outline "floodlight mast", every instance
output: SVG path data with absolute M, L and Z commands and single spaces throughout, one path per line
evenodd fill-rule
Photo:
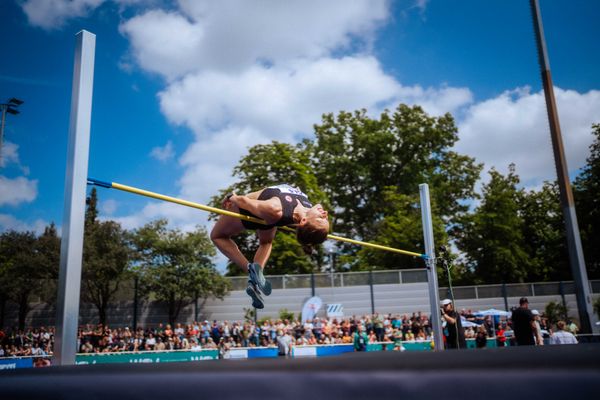
M 582 333 L 592 333 L 597 327 L 590 322 L 593 314 L 592 300 L 576 214 L 574 199 L 570 184 L 558 113 L 554 93 L 540 9 L 538 0 L 530 0 L 540 67 L 550 129 L 560 195 L 561 208 L 563 212 L 569 259 L 575 285 L 580 327 Z

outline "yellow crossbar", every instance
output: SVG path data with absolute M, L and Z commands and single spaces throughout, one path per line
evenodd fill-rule
M 108 183 L 89 178 L 88 183 L 107 188 L 112 188 L 131 193 L 194 208 L 213 213 L 230 216 L 251 222 L 267 225 L 266 221 L 261 219 L 213 207 L 208 206 L 185 200 L 152 192 L 134 187 L 113 182 Z M 366 247 L 403 254 L 416 257 L 427 258 L 427 255 L 376 244 L 365 242 L 329 234 L 327 238 L 333 240 L 341 241 Z M 295 232 L 291 227 L 278 227 L 284 231 Z

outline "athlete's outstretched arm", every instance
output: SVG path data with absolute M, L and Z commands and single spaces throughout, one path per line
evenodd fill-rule
M 239 207 L 248 211 L 259 218 L 263 219 L 270 224 L 277 222 L 282 217 L 282 208 L 280 200 L 276 198 L 272 198 L 267 200 L 259 200 L 250 195 L 236 195 L 234 194 L 228 199 L 234 204 Z

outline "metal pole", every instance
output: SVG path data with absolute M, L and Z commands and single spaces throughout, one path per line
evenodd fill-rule
M 429 189 L 427 184 L 419 184 L 421 208 L 423 231 L 425 248 L 425 252 L 428 257 L 426 261 L 428 275 L 429 293 L 431 313 L 431 320 L 434 337 L 435 351 L 443 351 L 443 341 L 439 303 L 440 305 L 435 257 L 435 253 L 432 222 L 430 202 Z
M 133 332 L 137 332 L 137 325 L 138 305 L 138 282 L 139 278 L 135 275 L 134 282 L 134 291 L 133 318 Z
M 5 124 L 6 111 L 8 107 L 8 106 L 4 104 L 0 105 L 2 112 L 1 122 L 0 129 L 0 166 L 2 166 L 2 155 L 3 139 Z
M 55 362 L 59 365 L 73 365 L 75 361 L 81 279 L 86 189 L 89 149 L 93 83 L 95 43 L 95 35 L 86 31 L 80 31 L 76 36 L 70 122 L 65 183 L 65 190 L 60 263 L 57 314 L 57 326 L 55 338 Z
M 547 52 L 539 4 L 537 0 L 530 0 L 539 59 L 549 122 L 561 203 L 565 224 L 569 258 L 571 268 L 575 284 L 581 331 L 583 333 L 592 333 L 591 317 L 593 313 L 591 296 L 576 214 L 574 201 L 569 179 L 560 126 Z
M 562 304 L 565 308 L 566 310 L 567 305 L 565 296 L 564 285 L 564 284 L 561 280 L 559 283 L 559 291 L 561 298 Z
M 194 299 L 194 321 L 197 321 L 198 319 L 199 310 L 198 303 L 198 295 L 196 291 Z
M 373 269 L 369 270 L 369 279 L 370 293 L 371 307 L 372 315 L 376 314 L 375 313 L 374 291 L 373 284 L 373 279 L 372 270 Z
M 502 293 L 504 300 L 505 307 L 505 311 L 509 311 L 508 301 L 507 296 L 507 289 L 506 284 L 504 281 L 502 284 Z
M 315 295 L 315 282 L 314 271 L 311 271 L 311 275 L 310 279 L 311 285 L 311 297 L 314 297 Z

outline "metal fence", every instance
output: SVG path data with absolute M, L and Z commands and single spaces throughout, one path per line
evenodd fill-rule
M 271 282 L 273 289 L 319 288 L 395 284 L 427 283 L 427 272 L 423 269 L 411 269 L 409 270 L 395 270 L 352 272 L 321 273 L 292 275 L 273 275 L 267 276 Z M 506 297 L 542 296 L 575 294 L 575 287 L 573 282 L 569 281 L 558 282 L 516 283 L 469 286 L 453 286 L 453 294 L 455 299 L 480 299 Z M 32 303 L 48 302 L 53 303 L 56 295 L 56 281 L 47 281 L 33 299 Z M 135 284 L 133 280 L 127 280 L 119 283 L 119 289 L 115 295 L 114 301 L 128 301 L 133 299 L 135 295 Z M 245 290 L 247 283 L 247 277 L 242 276 L 238 277 L 229 277 L 231 291 Z M 600 280 L 591 280 L 590 285 L 590 293 L 600 293 Z M 449 297 L 449 289 L 445 287 L 439 287 L 440 297 Z M 81 285 L 82 295 L 85 291 L 85 285 Z M 154 300 L 152 294 L 145 300 Z
M 374 296 L 380 291 L 388 292 L 394 288 L 382 289 L 384 285 L 422 284 L 422 289 L 427 290 L 427 272 L 425 269 L 397 270 L 325 273 L 295 275 L 274 275 L 268 276 L 274 290 L 313 289 L 313 294 L 320 288 L 336 288 L 368 286 L 366 293 L 370 292 L 371 308 L 374 308 Z M 561 296 L 564 304 L 565 296 L 575 294 L 575 285 L 570 282 L 545 282 L 500 284 L 469 286 L 454 286 L 452 293 L 455 300 L 495 299 L 504 298 L 507 305 L 507 298 L 545 296 Z M 135 280 L 119 281 L 119 288 L 109 305 L 111 320 L 118 320 L 126 324 L 137 321 L 138 316 L 146 322 L 156 317 L 156 311 L 162 307 L 151 293 L 145 296 L 136 293 Z M 46 281 L 29 301 L 33 311 L 28 316 L 29 321 L 35 320 L 38 325 L 50 325 L 54 322 L 57 288 L 57 281 Z M 80 314 L 80 320 L 91 321 L 97 319 L 95 307 L 85 300 L 86 283 L 81 288 L 82 292 Z M 9 301 L 6 305 L 4 323 L 8 326 L 16 322 L 18 305 Z M 247 277 L 229 277 L 232 291 L 244 291 L 247 283 Z M 191 312 L 196 319 L 204 303 L 200 300 L 193 301 L 194 294 L 190 293 L 191 305 L 186 312 Z M 600 294 L 600 280 L 590 281 L 590 291 L 594 294 Z M 445 287 L 439 287 L 439 298 L 451 297 L 449 289 Z

